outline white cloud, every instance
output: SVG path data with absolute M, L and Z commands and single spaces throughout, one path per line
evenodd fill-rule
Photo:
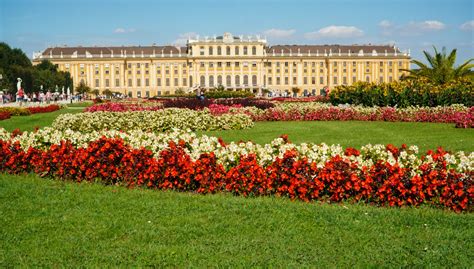
M 429 20 L 417 22 L 418 21 L 413 21 L 406 24 L 402 24 L 398 25 L 394 24 L 387 20 L 383 20 L 378 24 L 381 29 L 382 34 L 390 36 L 394 35 L 409 36 L 414 36 L 421 35 L 425 33 L 440 31 L 446 28 L 446 26 L 443 22 L 435 20 Z
M 112 32 L 119 34 L 128 33 L 132 33 L 136 31 L 134 28 L 124 29 L 126 28 L 117 28 Z
M 470 20 L 472 21 L 468 21 L 464 23 L 460 26 L 460 29 L 466 31 L 474 31 L 474 20 Z
M 387 28 L 393 26 L 393 25 L 390 21 L 386 20 L 382 20 L 379 24 L 379 26 L 383 28 Z
M 425 30 L 429 31 L 433 30 L 437 31 L 438 30 L 442 30 L 446 28 L 445 24 L 439 21 L 433 20 L 427 20 L 429 21 L 425 21 L 416 23 L 411 23 L 412 26 L 421 30 Z
M 273 28 L 271 29 L 266 30 L 262 33 L 266 36 L 270 38 L 278 38 L 276 39 L 288 38 L 292 36 L 296 31 L 293 29 L 287 29 L 289 30 L 281 29 L 277 29 Z
M 349 38 L 360 37 L 364 35 L 363 31 L 354 26 L 340 26 L 330 25 L 332 26 L 325 27 L 318 30 L 319 31 L 309 32 L 304 34 L 305 38 L 309 39 L 330 38 Z
M 180 34 L 179 34 L 177 39 L 173 41 L 173 44 L 180 45 L 185 45 L 188 39 L 190 38 L 194 38 L 199 35 L 198 34 L 194 32 L 188 32 Z

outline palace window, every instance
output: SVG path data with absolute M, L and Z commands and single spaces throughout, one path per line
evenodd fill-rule
M 204 46 L 201 46 L 200 49 L 200 55 L 203 56 L 205 52 L 205 50 Z
M 321 76 L 320 79 L 320 84 L 324 84 L 324 77 Z
M 150 96 L 150 92 L 148 91 L 145 92 L 146 98 L 149 98 Z
M 384 82 L 383 76 L 380 76 L 379 78 L 379 82 L 382 83 Z
M 132 87 L 132 79 L 128 79 L 128 87 Z
M 95 87 L 99 87 L 99 79 L 95 79 Z
M 239 47 L 237 46 L 235 46 L 235 53 L 233 54 L 238 55 L 239 55 Z
M 231 77 L 232 76 L 228 75 L 226 77 L 226 86 L 230 87 L 231 85 Z
M 221 46 L 218 46 L 217 49 L 217 55 L 222 55 L 222 51 Z
M 231 67 L 231 62 L 226 62 L 226 67 Z
M 276 84 L 279 85 L 281 84 L 281 78 L 280 77 L 276 77 Z
M 344 76 L 343 79 L 343 84 L 346 85 L 347 83 L 347 77 Z
M 110 87 L 109 83 L 109 79 L 105 79 L 105 85 L 106 87 Z
M 248 50 L 247 46 L 244 46 L 243 49 L 243 55 L 248 55 Z
M 257 85 L 257 77 L 258 76 L 254 75 L 252 77 L 252 85 L 255 86 Z
M 137 84 L 136 82 L 137 87 L 140 87 L 141 85 L 141 79 L 137 79 Z
M 220 67 L 218 68 L 222 67 L 222 62 L 217 62 L 217 67 Z
M 272 77 L 268 77 L 268 84 L 271 85 L 272 85 Z
M 187 86 L 187 79 L 185 78 L 182 79 L 182 84 L 183 86 Z
M 120 85 L 120 80 L 119 79 L 115 79 L 115 87 L 119 87 Z
M 226 49 L 226 55 L 231 55 L 231 50 L 230 46 L 227 46 Z
M 222 85 L 222 76 L 220 75 L 218 75 L 217 79 L 217 83 L 218 87 L 220 85 Z
M 307 84 L 307 77 L 304 77 L 303 80 L 303 84 Z
M 356 81 L 356 77 L 354 75 L 352 78 L 352 83 L 355 83 Z
M 201 76 L 200 79 L 200 86 L 204 87 L 205 85 L 205 76 Z
M 287 77 L 285 77 L 285 85 L 288 85 L 289 83 L 289 78 Z
M 243 80 L 243 84 L 244 86 L 248 86 L 249 84 L 248 75 L 244 75 Z
M 108 75 L 109 74 L 109 70 L 105 70 L 105 74 Z
M 209 55 L 213 55 L 213 48 L 211 45 L 209 48 L 209 53 L 208 51 Z
M 161 78 L 158 78 L 157 81 L 157 86 L 161 86 L 160 87 L 162 86 L 161 82 Z
M 254 45 L 252 48 L 252 55 L 256 55 L 256 48 Z
M 178 86 L 179 82 L 179 79 L 178 78 L 174 78 L 174 86 Z
M 239 67 L 239 62 L 236 62 L 234 63 L 235 67 Z
M 192 86 L 193 84 L 193 78 L 191 75 L 189 78 L 189 85 Z
M 170 79 L 168 78 L 166 78 L 166 86 L 170 86 Z
M 146 78 L 145 81 L 145 86 L 147 86 L 148 88 L 149 84 L 149 78 Z
M 370 82 L 370 76 L 366 76 L 366 82 Z
M 293 77 L 293 84 L 297 84 L 297 78 L 295 77 Z
M 311 82 L 312 85 L 315 85 L 316 83 L 316 77 L 312 77 Z
M 240 77 L 241 76 L 237 75 L 235 77 L 235 84 L 236 86 L 240 86 Z
M 334 85 L 338 84 L 338 78 L 339 77 L 335 76 L 333 78 L 333 84 L 336 84 Z

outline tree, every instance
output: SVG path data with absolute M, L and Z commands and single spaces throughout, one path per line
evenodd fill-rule
M 101 92 L 97 89 L 95 89 L 90 92 L 96 96 L 96 99 L 100 93 Z
M 461 78 L 466 77 L 468 78 L 472 76 L 474 64 L 470 64 L 474 59 L 469 59 L 457 67 L 454 67 L 456 59 L 456 54 L 457 50 L 453 49 L 448 55 L 444 46 L 440 52 L 433 46 L 435 54 L 432 55 L 426 51 L 423 52 L 429 65 L 427 65 L 417 60 L 412 60 L 411 62 L 419 67 L 418 69 L 408 70 L 403 68 L 403 71 L 410 72 L 408 76 L 404 77 L 404 79 L 417 79 L 424 78 L 429 82 L 437 85 L 444 84 L 450 81 Z
M 76 86 L 76 90 L 75 88 L 76 93 L 81 94 L 86 94 L 90 92 L 91 91 L 90 87 L 86 85 L 82 80 L 77 87 Z
M 114 94 L 113 93 L 111 90 L 107 89 L 106 88 L 103 92 L 103 93 L 106 97 L 110 97 Z
M 298 87 L 294 87 L 291 89 L 293 93 L 294 98 L 295 96 L 296 98 L 297 94 L 301 91 L 300 90 Z

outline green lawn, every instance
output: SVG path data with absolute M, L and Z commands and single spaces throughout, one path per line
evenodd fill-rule
M 8 131 L 12 131 L 17 128 L 23 131 L 31 131 L 35 129 L 35 127 L 41 127 L 50 126 L 56 117 L 61 114 L 70 113 L 78 113 L 82 112 L 85 107 L 79 107 L 66 108 L 56 111 L 48 113 L 43 113 L 35 114 L 27 116 L 14 116 L 6 120 L 0 121 L 0 127 L 4 128 Z
M 68 183 L 39 178 L 35 176 L 15 176 L 0 174 L 0 267 L 115 267 L 149 266 L 172 267 L 269 267 L 387 267 L 413 266 L 420 267 L 461 267 L 466 268 L 474 266 L 474 214 L 460 214 L 433 208 L 410 208 L 394 209 L 360 205 L 333 205 L 314 203 L 293 202 L 282 198 L 244 198 L 221 194 L 204 196 L 192 194 L 135 189 L 89 184 Z
M 469 152 L 474 151 L 474 129 L 463 129 L 455 128 L 453 124 L 427 123 L 392 122 L 334 121 L 314 121 L 300 122 L 294 121 L 292 122 L 257 122 L 253 128 L 245 130 L 215 131 L 207 132 L 201 132 L 209 135 L 221 137 L 226 141 L 245 141 L 249 140 L 259 143 L 268 143 L 275 138 L 283 134 L 288 134 L 290 140 L 294 143 L 310 142 L 315 143 L 339 144 L 345 147 L 358 147 L 368 144 L 392 144 L 399 146 L 404 143 L 408 145 L 417 145 L 423 152 L 429 149 L 435 149 L 439 146 L 443 146 L 446 149 L 454 151 L 463 150 Z

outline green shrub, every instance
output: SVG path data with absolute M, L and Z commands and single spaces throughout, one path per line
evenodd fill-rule
M 460 80 L 442 85 L 434 85 L 421 80 L 415 81 L 404 81 L 378 84 L 372 83 L 358 82 L 350 86 L 337 86 L 329 93 L 330 100 L 333 105 L 344 104 L 351 104 L 367 106 L 395 106 L 399 107 L 418 106 L 448 106 L 454 104 L 463 104 L 469 107 L 474 105 L 474 83 L 470 80 Z

